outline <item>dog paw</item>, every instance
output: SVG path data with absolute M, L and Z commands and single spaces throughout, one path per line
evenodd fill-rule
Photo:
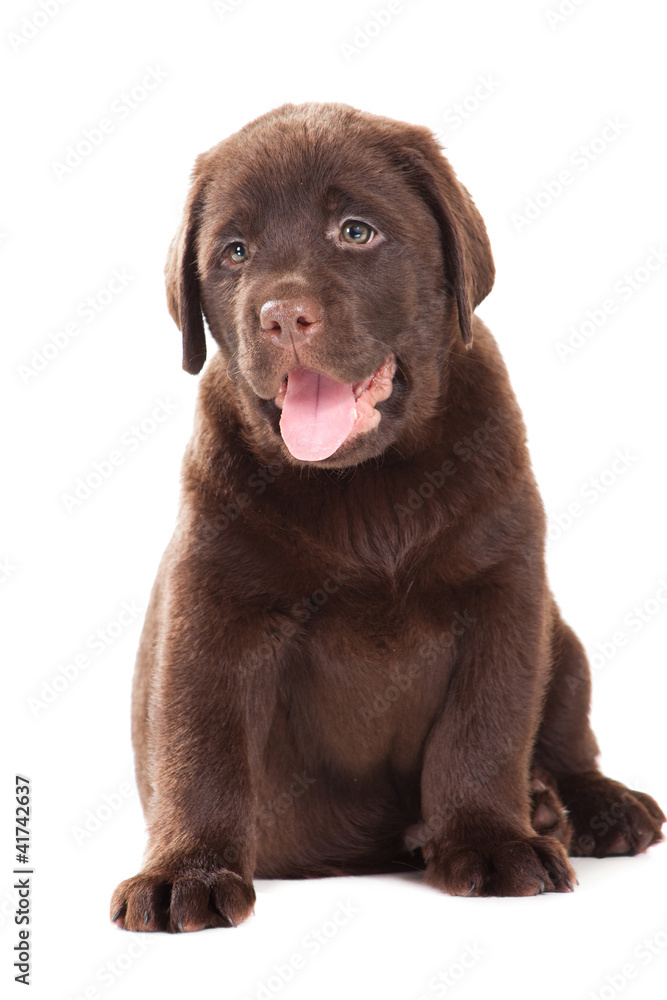
M 255 901 L 255 893 L 252 885 L 230 870 L 221 867 L 210 868 L 194 863 L 182 863 L 177 867 L 171 866 L 162 871 L 155 865 L 136 876 L 121 883 L 116 889 L 111 901 L 111 920 L 119 927 L 133 931 L 157 931 L 180 932 L 201 930 L 205 928 L 236 926 L 252 912 Z
M 574 856 L 602 857 L 637 854 L 663 839 L 661 829 L 666 817 L 655 801 L 644 793 L 631 790 L 619 782 L 613 781 L 593 771 L 582 774 L 558 777 L 558 787 L 567 806 L 570 819 L 574 828 L 574 833 L 569 852 Z
M 551 891 L 556 892 L 572 891 L 576 879 L 562 844 L 549 836 L 534 836 L 510 840 L 485 847 L 447 844 L 432 852 L 426 870 L 426 882 L 452 895 L 475 896 L 529 896 Z
M 531 792 L 531 825 L 538 836 L 550 836 L 562 843 L 567 851 L 571 842 L 573 831 L 567 812 L 559 796 L 555 780 L 551 775 L 542 770 L 534 769 L 531 774 L 530 788 Z

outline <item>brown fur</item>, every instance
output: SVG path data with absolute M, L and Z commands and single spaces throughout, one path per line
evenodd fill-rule
M 145 867 L 115 891 L 111 917 L 130 930 L 184 930 L 237 923 L 253 911 L 253 877 L 284 878 L 420 868 L 431 885 L 455 894 L 523 895 L 571 889 L 575 877 L 565 854 L 634 854 L 660 839 L 664 816 L 652 799 L 601 776 L 595 763 L 598 749 L 588 723 L 590 679 L 582 646 L 560 616 L 545 577 L 543 509 L 530 466 L 523 423 L 496 343 L 473 311 L 492 288 L 494 267 L 483 221 L 428 130 L 334 105 L 288 105 L 260 118 L 198 158 L 181 226 L 171 246 L 166 270 L 169 310 L 183 333 L 185 369 L 196 374 L 206 358 L 203 312 L 218 348 L 201 379 L 195 429 L 185 457 L 180 521 L 161 565 L 146 620 L 135 676 L 133 731 L 138 781 L 150 833 Z M 392 351 L 399 365 L 379 426 L 317 464 L 294 460 L 281 440 L 274 397 L 287 368 L 286 353 L 261 334 L 259 312 L 266 301 L 303 296 L 319 306 L 320 334 L 299 348 L 298 362 L 350 384 L 363 379 Z M 381 246 L 341 246 L 327 234 L 346 217 L 368 219 L 386 237 Z M 247 263 L 231 265 L 223 249 L 240 238 L 253 250 Z

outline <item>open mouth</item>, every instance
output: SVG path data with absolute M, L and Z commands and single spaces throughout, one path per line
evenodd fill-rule
M 377 427 L 382 419 L 376 405 L 391 396 L 396 365 L 395 356 L 391 353 L 371 376 L 355 384 L 342 383 L 319 371 L 302 367 L 293 368 L 284 378 L 274 401 L 281 410 L 280 431 L 286 446 L 294 458 L 304 461 L 321 461 L 333 455 L 342 444 Z

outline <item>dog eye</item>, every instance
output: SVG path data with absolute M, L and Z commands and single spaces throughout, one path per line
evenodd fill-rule
M 366 244 L 372 241 L 376 235 L 375 231 L 367 224 L 358 220 L 347 220 L 341 228 L 341 235 L 346 242 L 354 244 Z
M 236 264 L 245 262 L 250 256 L 248 249 L 242 242 L 236 242 L 227 246 L 226 251 L 227 255 L 232 262 Z

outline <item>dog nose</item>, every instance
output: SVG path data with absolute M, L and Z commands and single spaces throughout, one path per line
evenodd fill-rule
M 260 313 L 260 324 L 263 332 L 268 339 L 278 346 L 286 348 L 309 344 L 312 338 L 319 331 L 320 316 L 317 304 L 312 299 L 301 298 L 297 299 L 268 300 L 262 307 Z

